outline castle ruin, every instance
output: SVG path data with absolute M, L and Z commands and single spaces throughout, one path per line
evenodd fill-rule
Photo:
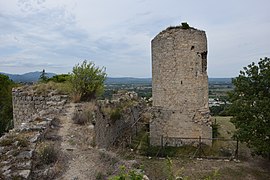
M 212 133 L 210 125 L 210 120 L 208 102 L 208 87 L 207 64 L 207 39 L 204 31 L 191 28 L 184 28 L 180 26 L 175 27 L 170 27 L 158 34 L 151 42 L 152 48 L 152 85 L 153 107 L 153 117 L 150 123 L 150 143 L 153 145 L 159 145 L 180 146 L 185 143 L 186 138 L 212 138 Z

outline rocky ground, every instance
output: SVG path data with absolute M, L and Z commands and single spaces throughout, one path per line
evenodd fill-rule
M 59 174 L 55 179 L 64 179 L 69 180 L 82 179 L 80 180 L 89 179 L 106 179 L 110 176 L 117 174 L 121 165 L 125 165 L 126 167 L 130 167 L 137 162 L 135 161 L 123 160 L 117 156 L 117 154 L 110 151 L 105 151 L 104 149 L 100 149 L 96 148 L 93 140 L 94 132 L 93 125 L 89 122 L 82 125 L 74 123 L 72 119 L 76 108 L 75 106 L 81 106 L 78 104 L 71 103 L 67 108 L 67 113 L 60 117 L 60 127 L 58 131 L 58 135 L 61 139 L 60 149 L 61 153 L 60 161 L 62 161 L 62 169 L 57 173 Z
M 60 121 L 61 127 L 59 130 L 59 136 L 61 136 L 62 140 L 60 148 L 64 155 L 68 161 L 65 170 L 58 179 L 95 179 L 96 173 L 102 170 L 102 167 L 100 167 L 99 153 L 96 149 L 91 146 L 93 130 L 93 125 L 87 125 L 83 126 L 79 125 L 73 123 L 72 118 L 73 113 L 75 109 L 75 104 L 71 103 L 68 108 L 65 116 L 60 117 Z
M 52 134 L 52 136 L 58 136 L 55 146 L 60 152 L 56 162 L 51 168 L 54 168 L 54 175 L 49 179 L 80 180 L 88 179 L 92 180 L 99 179 L 107 179 L 113 175 L 117 174 L 121 165 L 130 168 L 139 168 L 142 164 L 146 175 L 151 179 L 167 179 L 170 175 L 191 179 L 203 179 L 207 178 L 218 179 L 270 179 L 270 163 L 257 157 L 255 158 L 250 157 L 239 161 L 219 160 L 196 159 L 182 158 L 172 158 L 170 167 L 166 158 L 151 158 L 139 155 L 132 151 L 131 149 L 119 150 L 111 152 L 96 148 L 93 140 L 94 132 L 93 126 L 90 122 L 83 125 L 75 124 L 72 118 L 77 105 L 79 104 L 70 103 L 66 109 L 66 113 L 59 116 L 59 125 Z

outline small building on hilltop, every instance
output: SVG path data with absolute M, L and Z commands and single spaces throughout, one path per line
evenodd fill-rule
M 170 27 L 158 34 L 151 42 L 152 48 L 152 85 L 153 107 L 153 116 L 150 125 L 150 143 L 153 145 L 157 145 L 180 146 L 186 142 L 184 141 L 194 141 L 191 139 L 187 140 L 186 138 L 211 138 L 212 134 L 208 103 L 208 87 L 207 64 L 207 40 L 205 32 L 188 26 L 177 26 L 175 27 Z M 210 143 L 209 139 L 206 143 Z

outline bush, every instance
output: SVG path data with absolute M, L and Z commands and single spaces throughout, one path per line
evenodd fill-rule
M 143 178 L 144 174 L 140 172 L 135 170 L 131 170 L 127 171 L 125 167 L 126 166 L 122 166 L 120 167 L 120 171 L 119 175 L 114 176 L 108 179 L 111 180 L 143 180 Z
M 13 127 L 13 123 L 12 121 L 13 117 L 12 98 L 12 87 L 16 86 L 15 85 L 15 83 L 11 80 L 10 80 L 8 76 L 0 74 L 0 115 L 0 136 L 5 132 L 6 132 Z
M 76 107 L 79 108 L 74 113 L 72 117 L 73 122 L 76 124 L 82 125 L 92 122 L 90 123 L 94 123 L 94 117 L 93 113 L 95 109 L 95 105 L 93 103 L 89 102 L 89 103 L 80 104 Z
M 86 113 L 83 113 L 83 111 L 78 111 L 74 113 L 72 119 L 75 124 L 83 125 L 87 123 L 88 121 L 89 123 L 88 115 L 87 117 Z
M 49 143 L 44 143 L 46 144 L 41 144 L 41 146 L 38 152 L 38 155 L 41 162 L 45 164 L 50 164 L 56 162 L 58 158 L 58 151 L 54 146 L 53 144 Z
M 87 62 L 85 59 L 81 65 L 77 64 L 73 69 L 70 80 L 73 88 L 73 92 L 75 93 L 78 98 L 79 96 L 81 101 L 86 101 L 90 100 L 102 94 L 104 90 L 104 82 L 106 78 L 105 68 L 104 67 L 102 68 L 96 67 L 94 63 L 92 62 Z
M 28 147 L 29 143 L 25 138 L 21 137 L 17 137 L 15 140 L 18 142 L 18 146 L 23 147 Z
M 211 124 L 212 130 L 212 138 L 216 138 L 220 135 L 219 130 L 220 126 L 217 122 L 216 124 L 216 119 L 215 119 L 214 123 Z
M 14 142 L 13 139 L 8 139 L 10 138 L 6 139 L 2 139 L 0 142 L 0 146 L 11 146 L 13 143 Z
M 114 123 L 117 119 L 118 120 L 122 117 L 121 110 L 122 109 L 117 108 L 113 110 L 110 112 L 110 118 Z
M 48 79 L 48 81 L 52 81 L 57 83 L 61 83 L 68 82 L 70 79 L 71 75 L 69 74 L 59 74 L 61 75 L 56 75 Z
M 210 115 L 215 116 L 230 116 L 230 113 L 228 112 L 229 104 L 222 104 L 219 106 L 213 106 L 209 108 L 210 110 Z
M 186 22 L 182 22 L 181 25 L 182 29 L 189 29 L 190 27 L 188 23 Z
M 106 163 L 107 165 L 114 166 L 117 162 L 118 164 L 119 160 L 118 157 L 113 154 L 108 153 L 104 151 L 100 151 L 99 153 L 100 159 L 101 161 Z
M 96 180 L 102 180 L 106 178 L 105 174 L 102 172 L 98 172 L 96 175 Z

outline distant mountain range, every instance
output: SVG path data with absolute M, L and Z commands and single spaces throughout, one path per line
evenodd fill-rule
M 0 72 L 0 74 L 3 74 L 9 76 L 9 78 L 13 80 L 15 82 L 37 82 L 40 77 L 40 76 L 42 72 L 41 72 L 35 71 L 37 72 L 31 72 L 19 75 L 20 74 L 12 74 L 4 73 Z M 46 73 L 46 76 L 50 78 L 51 77 L 57 74 L 53 73 Z
M 124 77 L 117 77 L 119 78 L 113 77 L 108 77 L 105 82 L 107 84 L 149 84 L 152 82 L 152 78 L 142 78 Z M 35 71 L 37 72 L 31 72 L 19 75 L 20 74 L 9 74 L 0 72 L 0 74 L 2 74 L 6 75 L 15 82 L 37 82 L 42 72 Z M 209 78 L 209 83 L 216 84 L 222 83 L 229 84 L 231 83 L 232 78 Z M 51 77 L 57 74 L 54 73 L 47 73 L 45 74 L 49 77 Z

